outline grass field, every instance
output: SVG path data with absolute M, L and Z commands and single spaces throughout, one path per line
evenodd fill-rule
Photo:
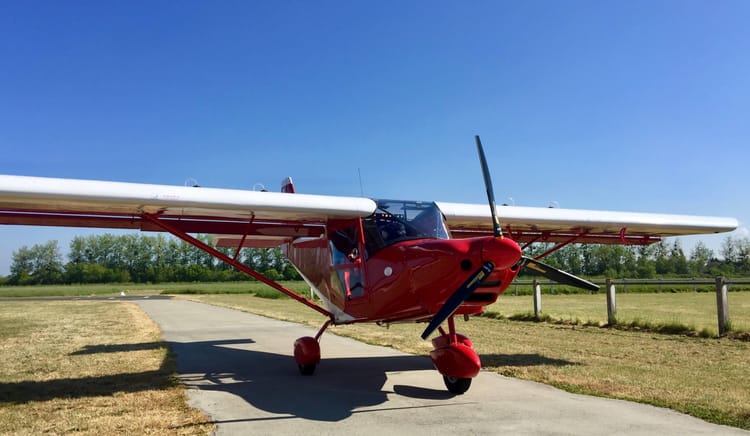
M 189 294 L 198 293 L 203 294 L 220 293 L 224 294 L 239 293 L 243 294 L 250 293 L 270 298 L 287 298 L 286 296 L 257 281 L 241 281 L 239 282 L 182 283 L 136 284 L 131 283 L 119 284 L 56 285 L 20 286 L 6 286 L 0 287 L 0 297 L 34 297 L 57 296 L 106 296 L 117 295 L 124 292 L 128 295 L 178 294 Z M 294 281 L 286 282 L 282 281 L 281 284 L 297 292 L 309 292 L 309 287 L 302 281 Z
M 122 432 L 149 433 L 201 433 L 210 428 L 204 418 L 185 408 L 183 395 L 170 378 L 173 368 L 154 325 L 130 305 L 87 302 L 65 303 L 3 302 L 0 307 L 0 433 Z M 550 384 L 570 391 L 638 401 L 671 408 L 714 422 L 750 429 L 750 379 L 746 373 L 750 357 L 750 342 L 609 329 L 583 325 L 606 323 L 606 306 L 604 294 L 543 295 L 543 312 L 566 323 L 537 323 L 478 317 L 457 326 L 474 341 L 485 368 L 503 374 Z M 185 295 L 191 299 L 317 326 L 325 321 L 320 315 L 287 298 L 259 298 L 253 295 L 278 295 L 263 285 L 251 282 L 136 286 L 46 288 L 30 294 L 36 288 L 23 288 L 27 295 L 112 295 L 124 290 L 129 294 L 183 293 L 208 292 L 212 295 Z M 684 323 L 697 329 L 716 329 L 714 293 L 618 294 L 618 321 L 633 319 L 657 323 Z M 402 324 L 385 329 L 371 324 L 331 327 L 332 332 L 418 354 L 427 354 L 431 344 L 418 338 L 424 325 Z M 735 329 L 750 329 L 750 292 L 730 292 L 730 315 Z M 505 317 L 532 311 L 532 297 L 506 295 L 488 309 Z M 305 284 L 293 281 L 288 287 L 307 293 Z M 167 404 L 167 410 L 156 412 L 157 403 Z M 177 417 L 175 409 L 188 416 Z M 325 356 L 325 335 L 321 344 Z M 43 392 L 30 397 L 28 392 Z M 88 351 L 107 350 L 113 353 Z
M 506 375 L 546 383 L 574 392 L 632 400 L 671 408 L 713 422 L 750 429 L 750 382 L 746 368 L 750 360 L 750 343 L 731 339 L 711 339 L 546 323 L 530 323 L 480 317 L 473 317 L 470 322 L 458 324 L 458 329 L 473 340 L 485 368 Z M 239 309 L 277 318 L 320 326 L 325 321 L 320 315 L 290 300 L 271 300 L 243 295 L 193 295 L 190 299 Z M 387 329 L 371 324 L 331 327 L 331 332 L 413 353 L 426 354 L 431 348 L 429 342 L 419 339 L 424 324 L 396 324 Z M 325 335 L 320 342 L 325 360 Z
M 174 363 L 167 353 L 166 344 L 160 340 L 158 327 L 134 304 L 102 302 L 25 302 L 3 301 L 0 305 L 0 434 L 208 434 L 214 429 L 207 417 L 187 406 L 183 387 L 174 379 Z
M 624 324 L 632 323 L 639 324 L 650 323 L 656 325 L 683 325 L 696 332 L 706 331 L 712 335 L 716 335 L 718 330 L 716 299 L 715 293 L 681 292 L 683 293 L 620 293 L 616 295 L 617 321 Z M 607 310 L 606 295 L 601 292 L 596 294 L 542 295 L 542 313 L 549 316 L 554 320 L 603 325 L 607 323 Z M 507 317 L 527 313 L 533 313 L 533 298 L 529 295 L 502 294 L 496 303 L 488 306 L 486 310 Z M 729 292 L 728 297 L 732 327 L 736 331 L 750 332 L 750 292 Z

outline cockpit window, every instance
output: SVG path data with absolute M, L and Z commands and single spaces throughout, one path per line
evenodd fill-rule
M 383 200 L 376 200 L 378 205 L 375 213 L 363 220 L 363 226 L 368 256 L 384 247 L 400 241 L 415 239 L 448 239 L 449 235 L 442 214 L 434 202 Z

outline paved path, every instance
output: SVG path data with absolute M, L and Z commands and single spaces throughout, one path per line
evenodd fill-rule
M 541 384 L 513 379 L 482 371 L 464 396 L 453 396 L 445 390 L 440 375 L 433 370 L 427 357 L 404 354 L 388 348 L 372 346 L 325 332 L 321 342 L 323 360 L 312 378 L 299 375 L 292 356 L 292 344 L 297 337 L 315 334 L 315 330 L 301 325 L 273 320 L 237 311 L 181 300 L 142 300 L 137 302 L 161 327 L 163 337 L 176 353 L 180 378 L 187 385 L 190 403 L 211 416 L 218 425 L 218 434 L 324 435 L 329 434 L 356 435 L 522 434 L 545 435 L 750 435 L 738 429 L 714 425 L 673 411 L 634 403 L 572 394 Z

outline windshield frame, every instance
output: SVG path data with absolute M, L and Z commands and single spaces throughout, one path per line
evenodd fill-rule
M 368 256 L 392 244 L 404 241 L 420 239 L 450 239 L 450 234 L 446 225 L 444 216 L 435 202 L 399 200 L 375 200 L 377 204 L 377 210 L 371 215 L 362 219 Z

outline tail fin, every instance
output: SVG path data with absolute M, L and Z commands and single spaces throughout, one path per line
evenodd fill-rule
M 291 177 L 287 177 L 282 181 L 281 192 L 286 193 L 295 193 L 293 182 Z

